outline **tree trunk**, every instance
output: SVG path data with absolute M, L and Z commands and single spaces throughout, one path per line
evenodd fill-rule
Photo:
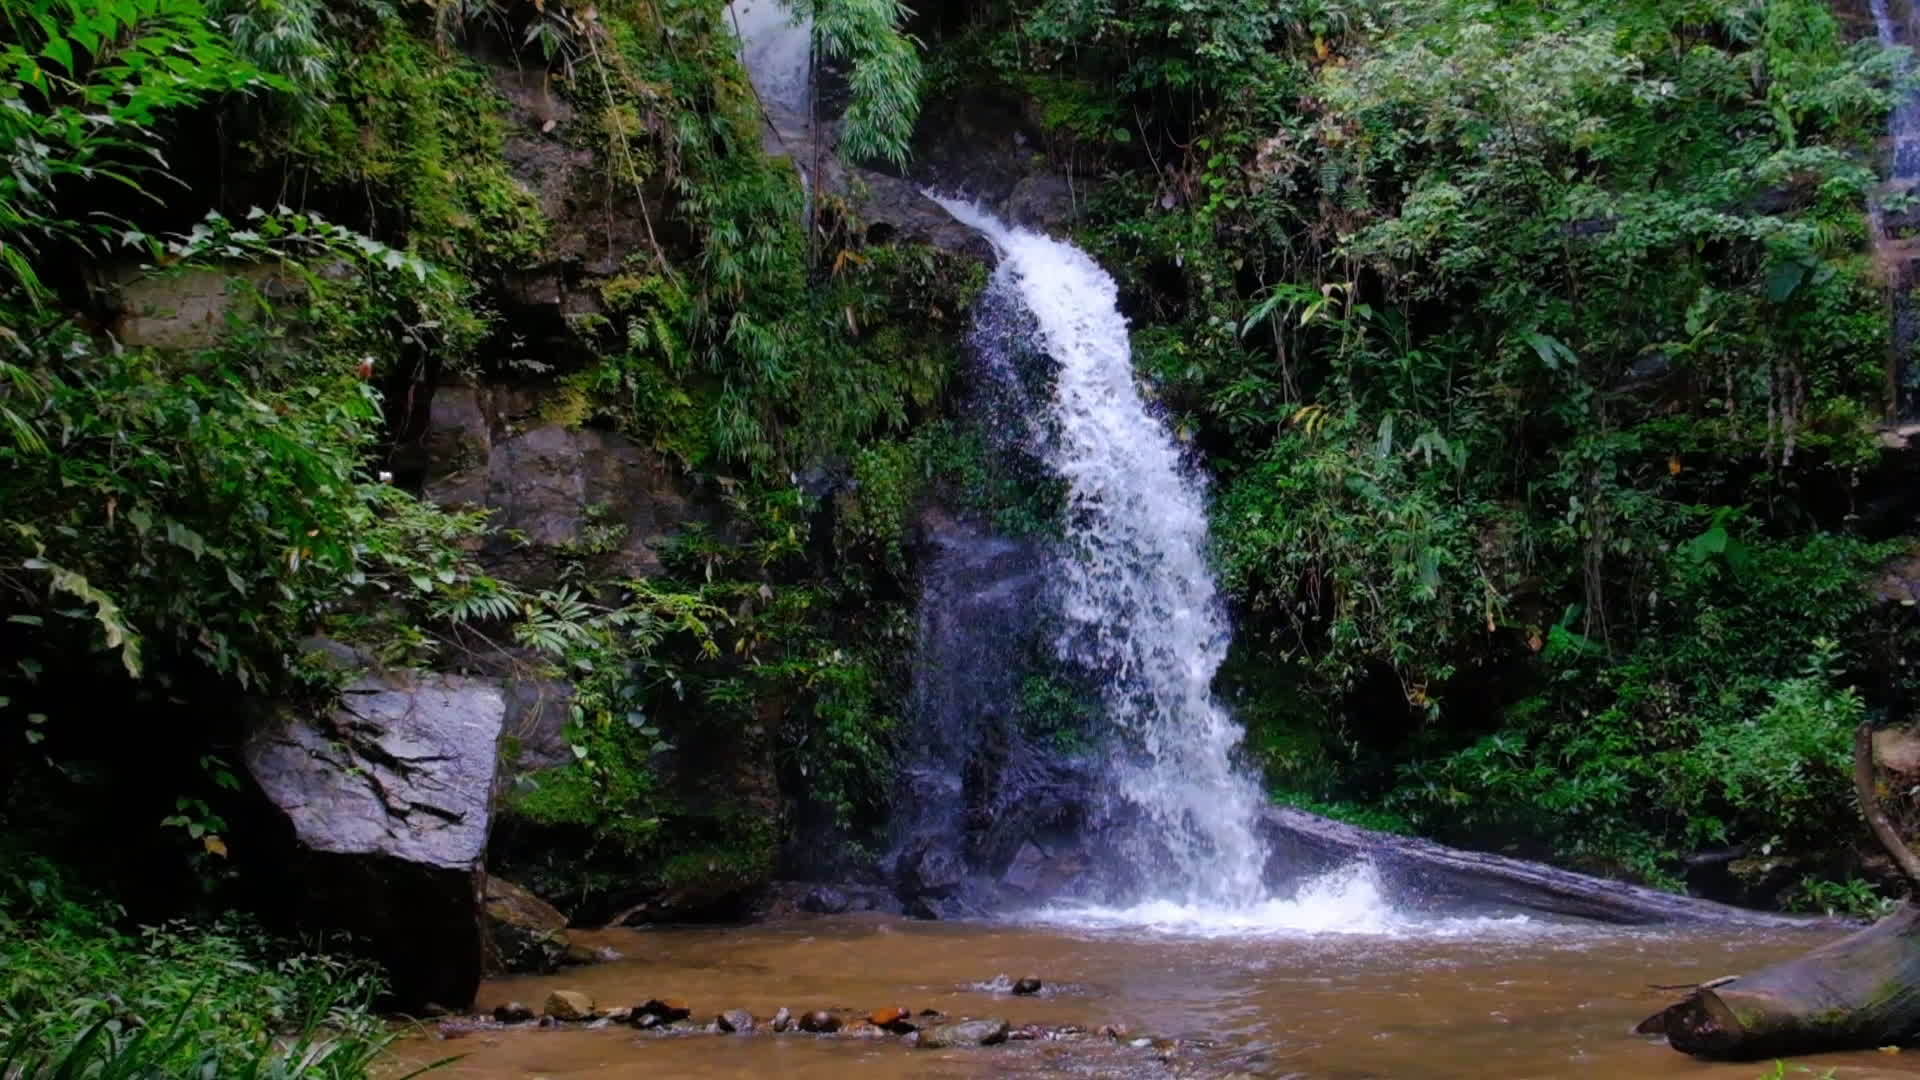
M 1269 880 L 1304 877 L 1362 859 L 1372 864 L 1390 901 L 1427 911 L 1471 913 L 1497 911 L 1536 913 L 1630 925 L 1693 925 L 1795 929 L 1858 925 L 1835 920 L 1757 911 L 1600 878 L 1494 854 L 1467 851 L 1424 840 L 1365 829 L 1290 808 L 1268 808 L 1259 824 L 1272 852 Z
M 1905 1043 L 1920 1035 L 1920 906 L 1908 902 L 1892 915 L 1866 929 L 1793 960 L 1696 992 L 1641 1025 L 1642 1033 L 1665 1033 L 1674 1049 L 1705 1058 L 1743 1060 L 1834 1050 L 1865 1049 Z
M 1697 989 L 1689 997 L 1643 1022 L 1636 1030 L 1643 1034 L 1665 1034 L 1674 1049 L 1700 1057 L 1734 1060 L 1904 1044 L 1920 1036 L 1920 906 L 1910 899 L 1898 911 L 1868 928 L 1788 962 Z M 1879 803 L 1872 750 L 1871 725 L 1863 722 L 1855 733 L 1854 780 L 1861 813 L 1894 862 L 1916 888 L 1920 888 L 1920 864 Z

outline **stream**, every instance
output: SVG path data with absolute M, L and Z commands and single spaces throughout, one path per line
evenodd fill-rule
M 1821 933 L 1628 930 L 1514 919 L 1399 924 L 1351 932 L 1107 929 L 1085 916 L 935 923 L 857 913 L 806 917 L 751 926 L 608 931 L 583 938 L 623 953 L 623 960 L 549 976 L 506 978 L 485 983 L 478 1002 L 483 1011 L 513 999 L 537 1005 L 555 988 L 584 990 L 605 1008 L 675 995 L 703 1022 L 722 1009 L 746 1008 L 764 1020 L 779 1008 L 868 1010 L 889 1005 L 1052 1026 L 1125 1024 L 1133 1035 L 1183 1041 L 1171 1055 L 1094 1036 L 962 1050 L 917 1050 L 901 1040 L 789 1034 L 646 1034 L 628 1027 L 482 1030 L 451 1038 L 412 1036 L 397 1047 L 400 1061 L 419 1064 L 457 1053 L 462 1059 L 433 1075 L 468 1080 L 650 1076 L 685 1078 L 950 1078 L 992 1076 L 1364 1078 L 1693 1077 L 1759 1078 L 1771 1064 L 1702 1064 L 1628 1030 L 1674 997 L 1647 982 L 1694 982 L 1784 959 L 1833 936 Z M 1826 1055 L 1790 1065 L 1787 1076 L 1920 1077 L 1920 1055 Z M 1040 997 L 1012 997 L 995 978 L 1031 973 L 1048 981 Z

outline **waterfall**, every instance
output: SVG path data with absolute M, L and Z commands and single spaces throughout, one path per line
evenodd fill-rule
M 1011 228 L 969 203 L 937 199 L 955 218 L 985 234 L 1001 255 L 984 304 L 1016 306 L 1031 317 L 1032 343 L 977 335 L 986 370 L 1008 379 L 1012 361 L 993 352 L 1036 344 L 1056 366 L 1050 398 L 1030 426 L 1033 449 L 1066 486 L 1065 534 L 1044 575 L 1061 623 L 1053 644 L 1061 659 L 1099 680 L 1106 727 L 1099 790 L 1118 848 L 1140 885 L 1132 898 L 1211 908 L 1246 908 L 1265 899 L 1265 847 L 1253 829 L 1262 796 L 1252 777 L 1235 762 L 1242 731 L 1211 694 L 1211 682 L 1226 653 L 1230 634 L 1208 558 L 1208 521 L 1204 482 L 1135 386 L 1127 329 L 1112 279 L 1084 251 L 1036 232 Z
M 780 0 L 732 0 L 726 11 L 740 41 L 740 56 L 763 111 L 767 127 L 765 149 L 770 155 L 790 157 L 800 172 L 803 185 L 812 188 L 809 172 L 815 165 L 814 133 L 813 30 L 812 20 L 800 18 Z
M 1887 195 L 1899 201 L 1913 194 L 1920 175 L 1920 88 L 1906 91 L 1889 116 L 1890 165 L 1888 179 L 1882 191 L 1869 196 L 1868 211 L 1875 251 L 1886 267 L 1890 299 L 1895 417 L 1905 420 L 1920 417 L 1920 388 L 1912 384 L 1916 374 L 1912 353 L 1920 335 L 1920 314 L 1915 311 L 1912 292 L 1919 282 L 1912 236 L 1920 222 L 1912 209 L 1888 209 Z M 1894 21 L 1887 0 L 1868 0 L 1880 44 L 1890 48 L 1905 44 L 1910 35 Z

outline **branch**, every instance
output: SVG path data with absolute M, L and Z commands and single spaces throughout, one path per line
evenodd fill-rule
M 1920 893 L 1920 860 L 1901 838 L 1879 803 L 1876 792 L 1871 723 L 1864 720 L 1856 730 L 1854 742 L 1854 780 L 1862 813 L 1878 840 L 1907 879 L 1913 892 Z

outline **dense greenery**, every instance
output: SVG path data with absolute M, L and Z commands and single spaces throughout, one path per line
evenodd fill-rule
M 765 154 L 761 113 L 718 1 L 23 0 L 0 23 L 0 585 L 8 666 L 0 672 L 0 830 L 39 837 L 48 806 L 113 791 L 115 775 L 68 767 L 95 743 L 177 722 L 185 770 L 150 823 L 191 857 L 209 910 L 225 901 L 235 728 L 229 696 L 323 694 L 337 676 L 301 660 L 303 638 L 323 632 L 403 666 L 486 665 L 569 684 L 568 762 L 525 778 L 508 799 L 495 858 L 553 898 L 608 914 L 639 895 L 738 896 L 772 875 L 784 849 L 869 864 L 892 790 L 914 639 L 915 523 L 930 501 L 1021 536 L 1057 529 L 1057 491 L 988 445 L 957 403 L 962 343 L 983 272 L 974 260 L 869 233 L 849 198 L 803 188 L 791 163 Z M 987 0 L 916 18 L 892 0 L 819 0 L 803 5 L 845 86 L 844 157 L 905 163 L 921 98 L 1008 97 L 1042 131 L 1037 154 L 1091 191 L 1078 236 L 1121 281 L 1141 374 L 1215 477 L 1217 560 L 1235 612 L 1236 650 L 1221 681 L 1278 796 L 1382 826 L 1523 849 L 1674 884 L 1684 855 L 1713 847 L 1798 859 L 1799 884 L 1755 899 L 1843 907 L 1871 900 L 1834 837 L 1853 834 L 1844 739 L 1861 718 L 1899 711 L 1909 622 L 1866 588 L 1909 524 L 1870 506 L 1887 392 L 1888 322 L 1863 210 L 1903 58 L 1853 36 L 1818 0 L 1443 0 L 1437 3 Z M 462 380 L 526 389 L 540 404 L 502 428 L 593 426 L 652 454 L 712 511 L 664 545 L 652 577 L 605 569 L 629 527 L 601 506 L 547 580 L 507 580 L 493 555 L 522 542 L 478 511 L 425 500 L 404 468 L 434 390 Z M 75 913 L 6 923 L 9 956 L 72 942 L 72 981 L 198 979 L 197 962 L 255 967 L 277 1031 L 318 1000 L 304 968 L 269 973 L 225 925 L 158 932 L 145 947 Z M 1040 670 L 1023 677 L 1017 719 L 1044 745 L 1080 750 L 1094 724 L 1081 689 Z M 203 326 L 153 335 L 120 296 L 208 307 Z M 237 1055 L 267 1030 L 235 1028 L 173 988 L 184 1031 L 228 1026 Z M 58 1050 L 97 1018 L 81 1009 L 30 1049 Z M 4 1004 L 18 1025 L 49 1007 L 20 981 Z M 331 969 L 322 982 L 361 1001 L 361 975 Z
M 142 928 L 132 935 L 117 928 L 111 909 L 68 896 L 55 869 L 30 863 L 4 883 L 0 903 L 0 1073 L 21 1080 L 55 1076 L 144 1080 L 193 1075 L 290 1080 L 361 1080 L 392 1038 L 387 1023 L 370 1011 L 381 979 L 367 968 L 270 940 L 258 928 L 228 919 L 199 927 L 172 925 Z
M 1664 879 L 1679 852 L 1732 844 L 1822 853 L 1852 825 L 1840 761 L 1850 726 L 1889 691 L 1864 576 L 1895 550 L 1855 531 L 1852 492 L 1879 455 L 1871 425 L 1885 406 L 1886 315 L 1864 228 L 1871 150 L 1897 87 L 1898 56 L 1850 38 L 1827 5 L 1803 0 L 1716 3 L 1168 4 L 1145 0 L 1108 6 L 1055 2 L 993 6 L 944 50 L 957 81 L 996 64 L 1008 90 L 1038 99 L 1062 160 L 1103 175 L 1086 239 L 1128 289 L 1140 364 L 1221 479 L 1216 524 L 1222 566 L 1240 618 L 1230 689 L 1277 784 L 1300 799 L 1359 799 L 1429 831 L 1511 841 Z

